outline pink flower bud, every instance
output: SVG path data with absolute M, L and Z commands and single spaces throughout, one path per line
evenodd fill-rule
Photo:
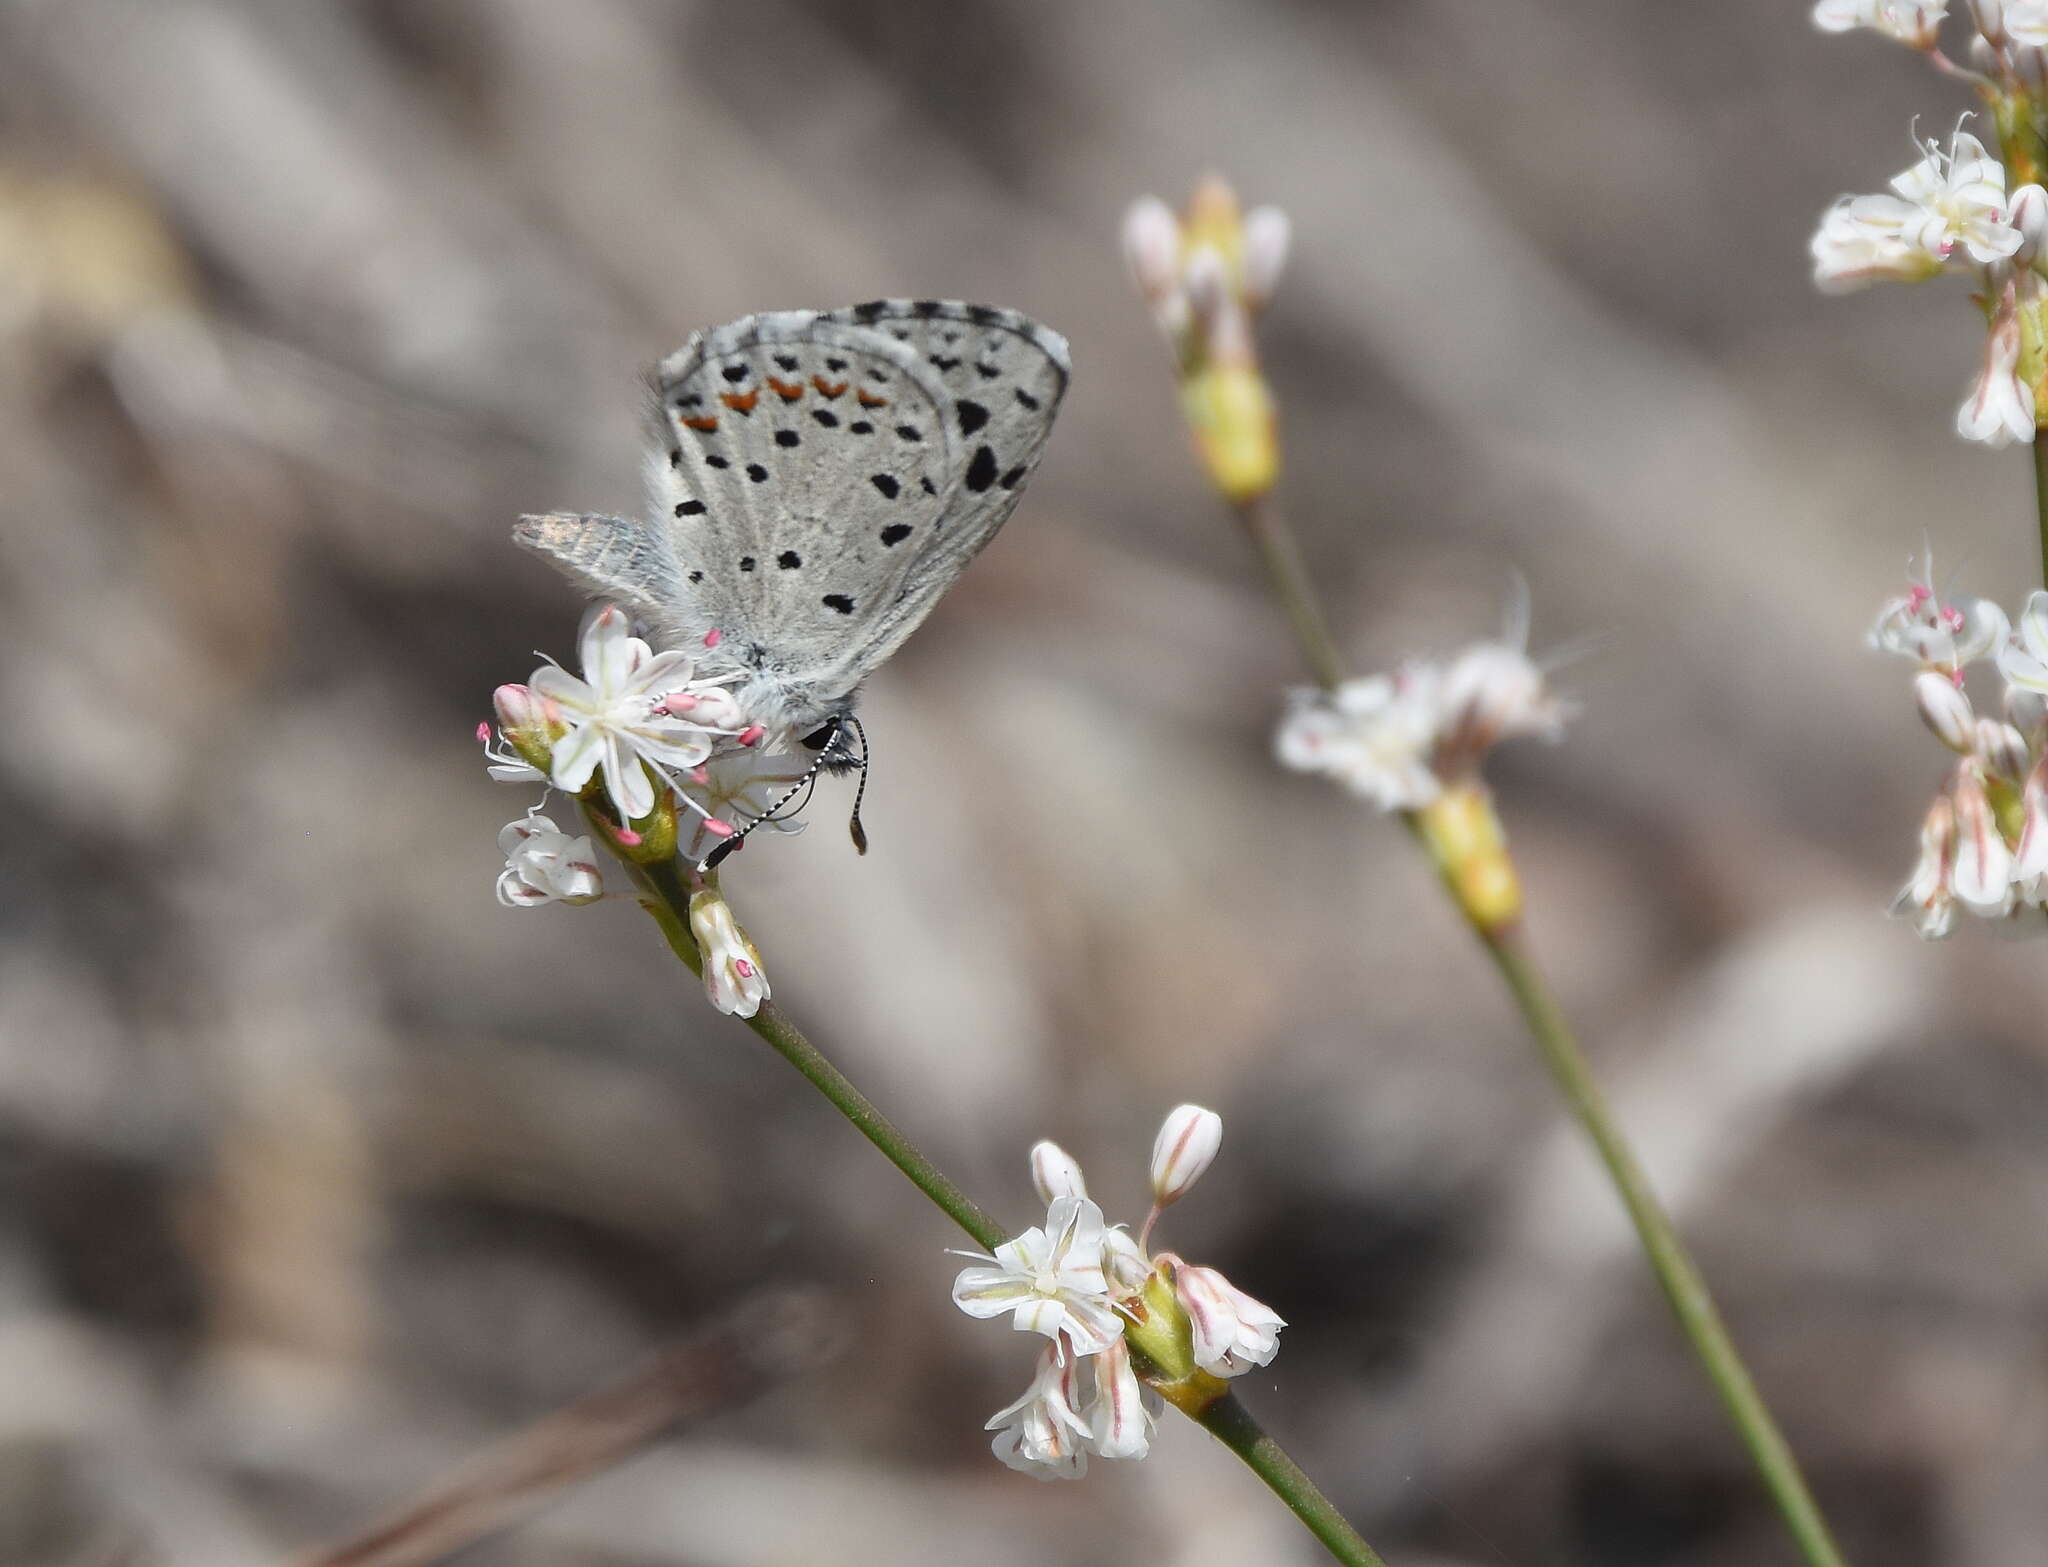
M 1075 1160 L 1056 1144 L 1048 1140 L 1042 1140 L 1031 1148 L 1029 1159 L 1032 1181 L 1040 1199 L 1048 1204 L 1060 1197 L 1087 1198 L 1087 1193 L 1081 1168 Z
M 497 688 L 493 695 L 493 704 L 502 728 L 508 730 L 537 727 L 544 719 L 544 703 L 524 684 L 506 684 Z
M 1151 1157 L 1150 1176 L 1155 1204 L 1163 1207 L 1181 1198 L 1211 1165 L 1221 1144 L 1221 1117 L 1214 1112 L 1192 1104 L 1182 1104 L 1168 1114 L 1158 1132 Z

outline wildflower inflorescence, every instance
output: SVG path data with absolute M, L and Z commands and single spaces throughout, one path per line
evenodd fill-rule
M 1500 741 L 1524 735 L 1558 741 L 1572 706 L 1551 690 L 1543 670 L 1526 654 L 1524 617 L 1519 605 L 1501 639 L 1472 644 L 1446 663 L 1407 660 L 1394 673 L 1347 680 L 1332 691 L 1295 691 L 1275 738 L 1278 757 L 1287 767 L 1332 776 L 1385 811 L 1415 811 L 1434 804 L 1450 789 L 1473 779 L 1486 753 Z
M 1969 67 L 1956 64 L 1941 51 L 1937 37 L 1947 9 L 1944 0 L 1822 0 L 1813 13 L 1816 25 L 1833 33 L 1868 28 L 1925 54 L 1939 69 L 1972 85 L 1986 109 L 1996 141 L 1992 149 L 1959 124 L 1945 144 L 1914 138 L 1918 157 L 1883 193 L 1841 196 L 1825 213 L 1810 245 L 1816 285 L 1841 294 L 1882 281 L 1915 282 L 1949 273 L 1970 279 L 1987 328 L 1978 367 L 1955 418 L 1958 435 L 1992 447 L 2034 441 L 2048 369 L 2048 287 L 2040 245 L 2048 227 L 2048 194 L 2040 185 L 2048 128 L 2048 0 L 1976 0 L 1967 8 L 1972 31 Z
M 1913 660 L 1915 704 L 1929 731 L 1958 757 L 1921 824 L 1919 859 L 1894 904 L 1894 912 L 1914 919 L 1922 935 L 1933 940 L 1950 934 L 1958 910 L 1989 919 L 2013 918 L 2048 910 L 2048 591 L 2030 595 L 2015 627 L 1997 604 L 1985 599 L 1947 599 L 1937 593 L 1930 557 L 1911 570 L 1908 591 L 1885 604 L 1869 636 L 1872 647 Z M 2004 681 L 1999 717 L 1977 713 L 1964 685 L 1968 665 L 1992 661 Z
M 770 991 L 758 956 L 704 864 L 712 851 L 744 830 L 797 831 L 801 824 L 773 815 L 811 772 L 814 763 L 793 750 L 771 749 L 765 730 L 742 712 L 730 689 L 742 672 L 718 654 L 718 634 L 707 636 L 702 653 L 655 649 L 632 633 L 626 614 L 614 604 L 594 607 L 580 631 L 580 676 L 549 661 L 523 685 L 502 685 L 493 698 L 499 725 L 478 727 L 489 772 L 497 781 L 545 785 L 580 799 L 588 818 L 615 853 L 641 866 L 676 860 L 690 884 L 689 927 L 701 955 L 707 995 L 721 1011 L 751 1018 Z M 502 831 L 499 844 L 508 857 L 497 891 L 506 906 L 594 902 L 604 893 L 591 837 L 566 835 L 536 809 Z
M 1030 1384 L 1019 1398 L 989 1419 L 995 1454 L 1012 1468 L 1046 1479 L 1079 1477 L 1092 1456 L 1113 1459 L 1146 1457 L 1161 1399 L 1154 1386 L 1188 1387 L 1203 1378 L 1228 1379 L 1273 1361 L 1284 1320 L 1212 1269 L 1188 1264 L 1175 1254 L 1147 1250 L 1153 1226 L 1164 1209 L 1185 1194 L 1212 1162 L 1221 1138 L 1221 1118 L 1197 1105 L 1182 1105 L 1169 1114 L 1156 1137 L 1151 1164 L 1152 1207 L 1138 1235 L 1106 1223 L 1101 1208 L 1089 1198 L 1080 1166 L 1053 1142 L 1036 1144 L 1029 1161 L 1034 1187 L 1047 1208 L 1045 1224 L 1027 1229 L 959 1273 L 952 1298 L 970 1316 L 987 1319 L 1009 1315 L 1014 1328 L 1046 1337 Z

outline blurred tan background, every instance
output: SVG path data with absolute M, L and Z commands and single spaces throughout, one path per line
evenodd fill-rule
M 1020 306 L 1071 337 L 1077 378 L 1048 457 L 1013 523 L 870 690 L 872 856 L 855 860 L 829 790 L 804 837 L 758 844 L 725 877 L 794 1015 L 1000 1216 L 1028 1222 L 1027 1145 L 1050 1134 L 1081 1156 L 1112 1215 L 1136 1218 L 1156 1118 L 1187 1097 L 1224 1112 L 1224 1156 L 1164 1235 L 1275 1305 L 1293 1324 L 1246 1396 L 1396 1567 L 1755 1567 L 1794 1559 L 1496 991 L 1397 831 L 1267 757 L 1293 650 L 1185 452 L 1158 343 L 1115 249 L 1123 205 L 1216 168 L 1295 217 L 1297 254 L 1264 333 L 1287 416 L 1290 508 L 1360 667 L 1490 631 L 1518 569 L 1534 588 L 1537 648 L 1598 640 L 1561 678 L 1586 706 L 1565 747 L 1510 750 L 1495 769 L 1547 959 L 1859 1566 L 2016 1567 L 2048 1550 L 2048 963 L 1977 928 L 1936 949 L 1882 916 L 1943 761 L 1861 632 L 1925 531 L 1964 586 L 2016 605 L 2034 574 L 2025 459 L 1963 448 L 1948 432 L 1977 344 L 1960 286 L 1823 301 L 1807 287 L 1804 238 L 1838 190 L 1878 189 L 1962 104 L 1902 49 L 1812 34 L 1799 4 L 1395 3 L 657 4 L 650 0 L 8 0 L 0 6 L 0 475 L 0 1560 L 255 1567 L 358 1529 L 466 1453 L 601 1384 L 766 1287 L 822 1289 L 835 1344 L 463 1560 L 515 1567 L 1314 1562 L 1306 1536 L 1225 1453 L 1176 1421 L 1149 1462 L 1040 1487 L 989 1458 L 980 1422 L 1024 1385 L 1031 1345 L 950 1308 L 953 1230 L 745 1031 L 711 1013 L 635 908 L 500 910 L 493 833 L 528 797 L 486 781 L 471 734 L 493 686 L 573 648 L 575 598 L 506 539 L 519 511 L 637 505 L 642 369 L 696 328 L 756 309 L 930 293 Z

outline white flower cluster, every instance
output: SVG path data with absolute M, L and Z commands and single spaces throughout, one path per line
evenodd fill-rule
M 1893 910 L 1914 918 L 1922 935 L 1933 940 L 1950 934 L 1958 908 L 1987 919 L 2017 916 L 2048 907 L 2048 591 L 2031 594 L 2014 629 L 2001 608 L 1988 600 L 1944 600 L 1936 594 L 1930 557 L 1913 570 L 1908 592 L 1885 605 L 1869 637 L 1873 647 L 1911 659 L 1918 666 L 1912 686 L 1925 725 L 1959 758 L 1921 825 L 1919 859 Z M 1989 658 L 2004 679 L 2000 719 L 1977 714 L 1964 686 L 1966 666 Z
M 1518 609 L 1503 640 L 1472 644 L 1444 665 L 1411 659 L 1392 674 L 1348 680 L 1332 692 L 1297 691 L 1276 735 L 1276 753 L 1285 766 L 1336 778 L 1386 811 L 1421 809 L 1436 800 L 1445 788 L 1472 775 L 1491 747 L 1503 740 L 1529 735 L 1559 741 L 1572 706 L 1550 690 L 1544 671 L 1524 652 L 1523 613 Z
M 1825 213 L 1810 245 L 1816 285 L 1827 293 L 1847 293 L 1881 281 L 1915 282 L 1946 273 L 1962 274 L 1976 284 L 1987 318 L 1987 334 L 1977 374 L 1956 414 L 1956 430 L 1963 438 L 1994 447 L 2034 440 L 2042 313 L 2048 301 L 2041 250 L 2048 227 L 2048 192 L 2032 182 L 2008 192 L 2005 163 L 1959 126 L 1946 146 L 1918 141 L 1919 161 L 1890 181 L 1890 192 L 1841 196 Z M 1956 66 L 1938 49 L 1937 32 L 1946 12 L 1945 0 L 1821 0 L 1814 13 L 1815 24 L 1827 31 L 1875 30 L 1925 53 L 1944 70 L 1972 81 L 1986 101 L 2032 120 L 2048 83 L 2048 0 L 1972 0 L 1974 71 Z
M 646 823 L 666 799 L 677 808 L 676 855 L 687 865 L 699 866 L 716 847 L 742 829 L 797 832 L 802 824 L 770 815 L 813 770 L 809 758 L 764 749 L 765 730 L 743 715 L 728 688 L 739 672 L 712 658 L 719 636 L 707 636 L 704 661 L 682 651 L 657 652 L 631 632 L 626 614 L 606 604 L 587 616 L 580 635 L 581 677 L 549 662 L 525 684 L 501 686 L 493 697 L 500 728 L 478 726 L 490 776 L 501 782 L 541 785 L 575 795 L 599 789 L 619 824 L 612 836 L 628 848 L 644 842 L 634 823 Z M 591 903 L 604 895 L 591 837 L 565 835 L 537 807 L 499 833 L 506 863 L 497 883 L 499 901 L 510 907 Z M 706 991 L 719 1010 L 750 1018 L 769 993 L 758 955 L 715 890 L 693 895 L 689 921 L 704 958 Z
M 1283 1318 L 1234 1287 L 1217 1270 L 1187 1264 L 1172 1253 L 1148 1254 L 1145 1243 L 1161 1211 L 1187 1191 L 1212 1162 L 1220 1144 L 1221 1117 L 1196 1105 L 1181 1105 L 1167 1116 L 1155 1140 L 1151 1163 L 1153 1206 L 1138 1237 L 1105 1223 L 1102 1210 L 1089 1199 L 1079 1165 L 1053 1142 L 1039 1142 L 1029 1156 L 1034 1186 L 1048 1207 L 1045 1225 L 1028 1229 L 957 1275 L 951 1297 L 964 1313 L 983 1320 L 1010 1314 L 1014 1328 L 1048 1338 L 1025 1394 L 990 1419 L 995 1454 L 1010 1467 L 1043 1479 L 1078 1478 L 1090 1458 L 1133 1459 L 1147 1456 L 1160 1399 L 1139 1381 L 1125 1334 L 1126 1320 L 1156 1273 L 1166 1281 L 1190 1324 L 1195 1365 L 1225 1379 L 1273 1361 Z

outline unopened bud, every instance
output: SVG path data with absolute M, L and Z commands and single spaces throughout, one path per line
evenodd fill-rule
M 1219 1149 L 1222 1129 L 1221 1117 L 1214 1112 L 1192 1104 L 1182 1104 L 1167 1114 L 1156 1136 L 1151 1158 L 1150 1177 L 1155 1205 L 1163 1207 L 1181 1198 L 1211 1165 Z
M 702 976 L 709 999 L 720 1012 L 751 1019 L 771 992 L 757 951 L 717 889 L 708 886 L 692 894 L 688 907 L 689 924 L 702 958 Z
M 1255 308 L 1264 306 L 1272 296 L 1285 265 L 1291 243 L 1291 223 L 1284 211 L 1274 206 L 1262 206 L 1251 211 L 1244 219 L 1242 265 L 1243 290 L 1248 303 Z
M 2016 785 L 2025 777 L 2031 764 L 2026 740 L 2014 726 L 1989 718 L 1976 721 L 1974 753 L 1994 775 Z
M 2007 223 L 2022 235 L 2022 243 L 2011 259 L 2017 267 L 2032 266 L 2038 258 L 2043 240 L 2048 237 L 2048 191 L 2038 184 L 2029 183 L 2020 187 L 2010 198 Z
M 1040 1199 L 1048 1204 L 1061 1197 L 1087 1198 L 1087 1193 L 1081 1167 L 1070 1155 L 1050 1140 L 1040 1140 L 1030 1151 L 1029 1159 L 1032 1181 Z
M 1949 675 L 1934 669 L 1923 669 L 1914 676 L 1913 684 L 1916 703 L 1920 716 L 1928 728 L 1943 744 L 1960 753 L 1970 753 L 1975 740 L 1975 715 L 1967 694 Z
M 1124 256 L 1135 282 L 1148 299 L 1158 300 L 1177 290 L 1179 282 L 1180 223 L 1166 203 L 1151 195 L 1136 200 L 1126 212 L 1122 233 Z
M 551 771 L 556 726 L 552 704 L 523 684 L 506 684 L 497 688 L 493 695 L 493 703 L 503 737 L 525 761 L 545 775 Z

